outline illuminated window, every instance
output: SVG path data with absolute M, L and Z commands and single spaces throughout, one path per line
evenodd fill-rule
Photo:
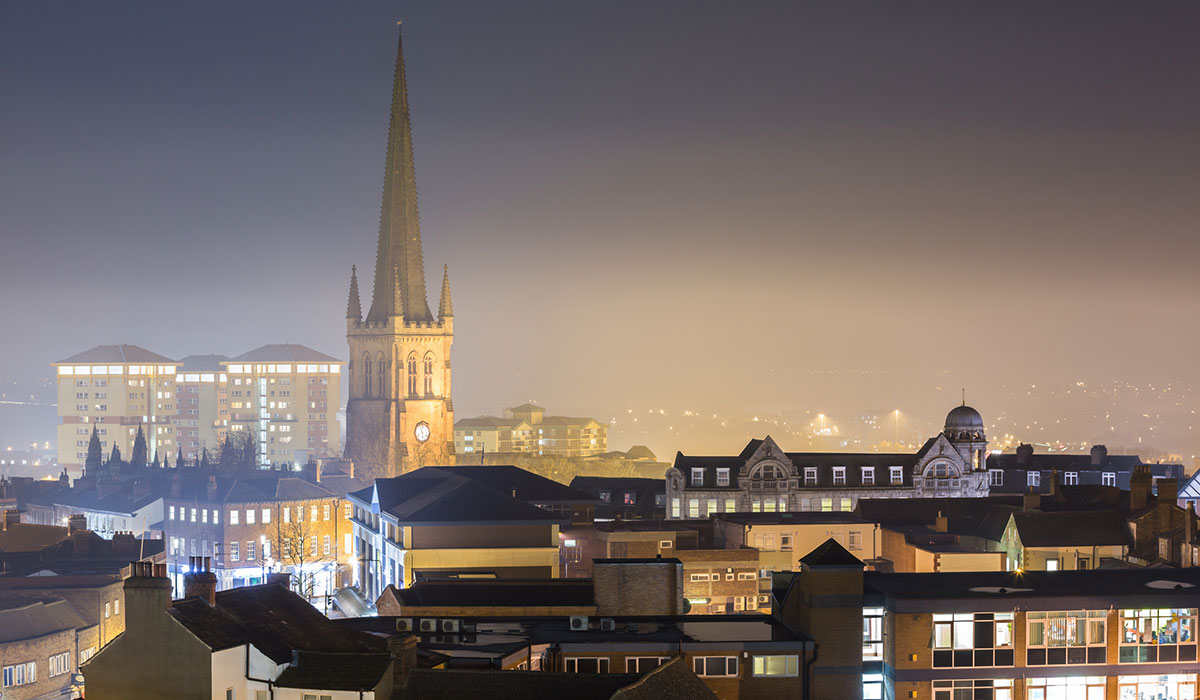
M 407 389 L 409 395 L 414 396 L 417 394 L 417 358 L 415 353 L 408 355 L 406 366 L 407 372 Z
M 964 613 L 960 614 L 934 614 L 934 625 L 933 668 L 968 667 L 1010 667 L 1014 665 L 1013 635 L 1013 613 Z
M 1121 611 L 1122 627 L 1119 656 L 1119 663 L 1194 662 L 1197 658 L 1197 608 L 1184 609 L 1146 609 Z
M 1040 471 L 1029 471 L 1027 474 L 1027 487 L 1040 487 L 1041 474 Z
M 1102 486 L 1116 486 L 1116 474 L 1112 472 L 1103 472 L 1102 475 Z
M 883 628 L 884 608 L 863 608 L 863 651 L 862 656 L 864 661 L 883 661 Z
M 754 655 L 752 659 L 753 675 L 757 677 L 761 676 L 794 677 L 798 675 L 799 659 L 798 655 Z
M 1086 611 L 1055 612 L 1033 611 L 1027 612 L 1027 666 L 1086 664 L 1106 664 L 1106 610 Z
M 1004 472 L 998 469 L 989 470 L 989 486 L 1003 486 L 1003 478 Z
M 424 380 L 424 392 L 427 397 L 433 394 L 433 378 L 434 358 L 431 352 L 425 355 L 423 362 Z
M 1013 700 L 1013 681 L 1009 679 L 981 679 L 972 680 L 933 681 L 933 700 L 972 700 L 986 698 L 993 700 Z

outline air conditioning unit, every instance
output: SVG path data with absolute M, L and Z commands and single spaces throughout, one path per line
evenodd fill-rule
M 440 631 L 443 633 L 457 633 L 459 630 L 459 620 L 455 619 L 444 619 L 440 621 Z
M 615 620 L 611 618 L 602 618 L 600 622 L 600 627 L 601 631 L 605 631 L 610 632 L 615 630 Z
M 413 618 L 396 618 L 396 631 L 401 632 L 410 632 L 414 631 Z
M 770 602 L 769 599 L 769 595 L 760 595 L 759 598 L 759 602 L 762 604 L 766 604 Z
M 588 629 L 589 624 L 589 620 L 588 616 L 574 615 L 576 616 L 570 616 L 569 621 L 570 629 L 574 631 L 584 631 Z
M 438 630 L 437 620 L 433 619 L 422 619 L 419 623 L 419 628 L 422 633 L 436 633 Z

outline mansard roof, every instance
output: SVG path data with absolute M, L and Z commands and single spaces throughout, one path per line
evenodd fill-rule
M 182 364 L 181 370 L 193 372 L 220 372 L 225 370 L 221 363 L 228 362 L 230 358 L 224 355 L 214 354 L 204 354 L 202 355 L 190 355 L 185 357 L 180 360 Z
M 1090 470 L 1105 471 L 1130 471 L 1143 463 L 1138 455 L 1106 455 L 1099 465 L 1093 465 L 1091 454 L 1051 453 L 1036 453 L 1028 457 L 1028 462 L 1023 462 L 1017 454 L 989 454 L 986 462 L 988 469 L 1021 470 L 1033 470 L 1086 471 Z
M 891 487 L 889 468 L 895 466 L 904 468 L 904 486 L 912 486 L 912 470 L 919 460 L 918 454 L 908 453 L 787 452 L 783 453 L 796 469 L 800 487 L 804 489 L 804 468 L 815 468 L 817 472 L 816 488 L 833 488 L 833 466 L 846 467 L 846 488 L 884 488 Z M 763 440 L 755 439 L 749 441 L 741 453 L 735 456 L 694 456 L 677 453 L 674 466 L 682 472 L 689 490 L 700 489 L 725 490 L 736 487 L 738 472 L 763 444 Z M 716 473 L 717 468 L 727 468 L 731 470 L 729 487 L 717 486 Z M 874 485 L 863 486 L 861 467 L 874 467 Z M 704 469 L 702 486 L 692 486 L 691 469 Z

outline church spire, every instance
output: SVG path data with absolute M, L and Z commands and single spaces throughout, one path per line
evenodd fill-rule
M 433 321 L 426 295 L 418 212 L 410 119 L 402 45 L 398 38 L 380 227 L 372 301 L 367 321 L 386 321 L 389 316 L 402 316 L 409 321 Z
M 361 305 L 359 291 L 358 282 L 356 274 L 356 267 L 352 265 L 352 271 L 350 283 L 347 312 L 347 319 L 361 321 L 362 317 Z
M 438 315 L 440 320 L 454 316 L 453 311 L 448 273 L 448 265 L 445 265 Z

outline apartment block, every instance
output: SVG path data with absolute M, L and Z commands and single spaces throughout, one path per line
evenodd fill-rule
M 63 467 L 73 471 L 81 470 L 85 462 L 92 429 L 96 428 L 105 458 L 117 447 L 125 460 L 131 456 L 138 429 L 143 429 L 147 445 L 147 457 L 176 453 L 177 445 L 174 422 L 178 410 L 176 376 L 182 363 L 134 345 L 102 345 L 52 363 L 55 370 L 59 424 L 57 432 L 58 460 Z
M 545 415 L 545 409 L 531 402 L 504 410 L 504 417 L 485 416 L 461 419 L 455 423 L 454 438 L 456 454 L 501 453 L 524 453 L 548 456 L 585 457 L 607 452 L 607 426 L 591 418 L 586 418 Z

